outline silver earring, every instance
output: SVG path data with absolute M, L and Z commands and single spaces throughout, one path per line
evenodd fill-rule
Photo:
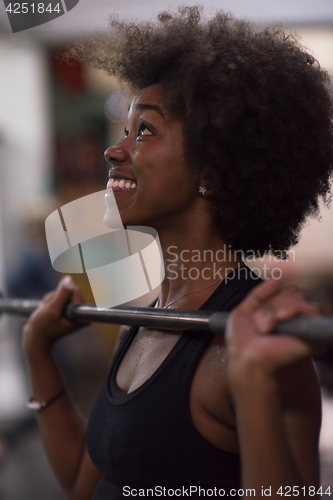
M 207 189 L 203 186 L 199 186 L 199 189 L 198 190 L 200 194 L 205 195 L 207 191 Z

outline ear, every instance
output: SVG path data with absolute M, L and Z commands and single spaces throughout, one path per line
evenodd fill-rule
M 201 195 L 206 196 L 208 196 L 212 194 L 212 191 L 208 176 L 206 172 L 204 172 L 200 178 L 199 182 L 198 191 Z

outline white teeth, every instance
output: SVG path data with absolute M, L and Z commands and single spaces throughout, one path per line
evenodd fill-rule
M 111 178 L 108 183 L 108 187 L 110 188 L 114 188 L 119 186 L 121 188 L 132 189 L 137 187 L 136 183 L 127 179 L 117 179 Z

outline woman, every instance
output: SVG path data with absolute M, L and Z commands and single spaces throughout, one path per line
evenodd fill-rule
M 176 15 L 161 13 L 158 23 L 126 24 L 113 19 L 111 35 L 91 38 L 73 48 L 71 55 L 94 64 L 130 85 L 135 92 L 123 141 L 106 150 L 105 157 L 111 164 L 108 188 L 113 190 L 123 224 L 152 226 L 158 231 L 167 270 L 156 306 L 167 308 L 233 310 L 225 337 L 185 332 L 166 332 L 143 328 L 122 330 L 118 349 L 90 418 L 86 440 L 86 426 L 71 400 L 51 354 L 53 342 L 80 327 L 61 318 L 62 308 L 67 301 L 83 302 L 79 291 L 67 276 L 25 325 L 23 343 L 29 364 L 34 400 L 49 403 L 37 416 L 47 453 L 61 484 L 70 499 L 115 499 L 127 496 L 270 496 L 277 498 L 289 494 L 311 497 L 319 489 L 318 438 L 320 423 L 320 395 L 308 345 L 288 336 L 270 336 L 278 321 L 297 315 L 319 315 L 318 308 L 306 302 L 293 286 L 283 290 L 280 281 L 273 279 L 258 285 L 258 279 L 241 261 L 245 252 L 284 251 L 297 242 L 298 232 L 307 215 L 318 212 L 318 198 L 327 196 L 332 168 L 332 105 L 328 76 L 297 42 L 276 29 L 259 31 L 222 13 L 207 21 L 201 19 L 199 8 L 184 8 Z M 190 277 L 189 255 L 199 271 L 195 280 Z

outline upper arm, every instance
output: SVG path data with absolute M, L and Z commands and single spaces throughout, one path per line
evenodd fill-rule
M 319 437 L 321 422 L 321 400 L 320 389 L 316 372 L 312 360 L 307 359 L 280 372 L 279 379 L 279 387 L 281 398 L 283 420 L 288 441 L 298 472 L 301 476 L 305 485 L 310 486 L 317 486 L 319 483 Z
M 81 465 L 80 470 L 77 476 L 75 486 L 72 492 L 68 496 L 69 500 L 91 500 L 98 483 L 102 479 L 102 475 L 97 469 L 91 460 L 87 448 L 85 448 L 83 453 Z

